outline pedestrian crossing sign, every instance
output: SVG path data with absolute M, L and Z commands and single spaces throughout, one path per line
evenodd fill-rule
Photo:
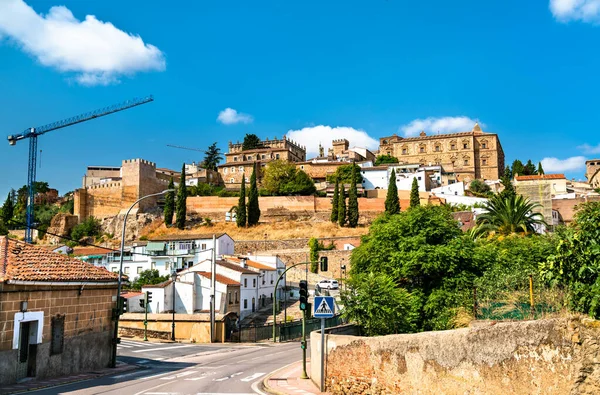
M 314 304 L 313 317 L 316 318 L 329 318 L 334 316 L 335 310 L 334 301 L 334 297 L 330 296 L 315 296 Z

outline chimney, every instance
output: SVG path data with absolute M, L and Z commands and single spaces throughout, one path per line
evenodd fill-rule
M 242 258 L 241 257 L 240 262 L 241 267 L 246 268 L 247 268 L 247 263 L 246 258 Z

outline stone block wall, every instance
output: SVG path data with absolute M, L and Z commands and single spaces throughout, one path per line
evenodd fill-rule
M 13 350 L 14 323 L 15 313 L 19 314 L 21 301 L 28 301 L 28 312 L 44 311 L 42 335 L 42 343 L 38 345 L 36 377 L 41 378 L 64 375 L 108 366 L 111 350 L 111 310 L 116 304 L 111 300 L 116 294 L 116 286 L 96 287 L 90 284 L 83 286 L 47 286 L 42 284 L 35 287 L 18 285 L 0 285 L 0 384 L 16 382 L 17 350 Z M 51 318 L 64 315 L 64 345 L 62 354 L 50 355 L 51 331 Z
M 600 394 L 600 367 L 596 362 L 600 356 L 600 325 L 597 321 L 572 317 L 533 321 L 481 323 L 473 327 L 455 330 L 384 336 L 371 338 L 339 335 L 326 335 L 326 381 L 327 391 L 332 394 L 395 394 L 404 393 L 439 394 Z M 311 380 L 320 383 L 320 358 L 311 358 Z M 316 331 L 311 333 L 311 355 L 320 355 L 320 334 Z

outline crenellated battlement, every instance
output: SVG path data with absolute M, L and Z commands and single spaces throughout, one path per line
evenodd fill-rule
M 120 182 L 109 182 L 111 183 L 97 184 L 86 187 L 87 190 L 97 189 L 101 189 L 106 188 L 104 189 L 113 188 L 120 188 L 122 187 L 122 183 Z
M 128 164 L 134 164 L 138 163 L 147 165 L 151 166 L 155 168 L 156 167 L 156 163 L 143 159 L 137 158 L 135 159 L 127 159 L 122 161 L 123 165 Z

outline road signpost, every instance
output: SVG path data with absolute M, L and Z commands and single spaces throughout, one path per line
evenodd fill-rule
M 321 370 L 320 391 L 324 392 L 325 372 L 324 366 L 325 356 L 325 319 L 333 317 L 335 313 L 335 308 L 334 297 L 330 296 L 315 296 L 314 300 L 314 304 L 313 317 L 317 318 L 321 318 Z

